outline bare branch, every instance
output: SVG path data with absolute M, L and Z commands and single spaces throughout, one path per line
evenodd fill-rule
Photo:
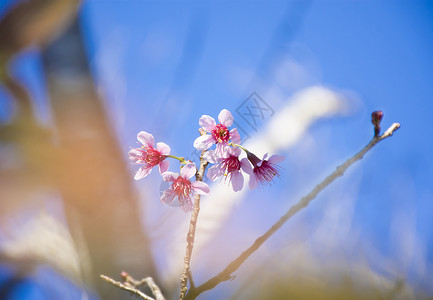
M 139 281 L 134 280 L 131 276 L 127 275 L 126 282 L 129 283 L 133 284 L 134 287 L 137 287 L 141 285 L 146 284 L 151 290 L 153 294 L 156 298 L 156 300 L 165 300 L 165 298 L 162 293 L 160 289 L 156 284 L 153 279 L 152 277 L 147 277 Z
M 252 245 L 233 261 L 220 273 L 201 285 L 195 288 L 191 288 L 184 299 L 194 299 L 202 293 L 215 287 L 221 282 L 229 280 L 233 278 L 231 274 L 237 270 L 248 257 L 252 254 L 270 237 L 289 219 L 309 204 L 316 196 L 336 179 L 342 176 L 347 169 L 355 162 L 363 158 L 366 153 L 378 143 L 386 138 L 392 136 L 395 131 L 400 128 L 400 123 L 394 123 L 385 133 L 380 136 L 374 136 L 373 138 L 361 151 L 338 167 L 309 193 L 301 199 L 298 203 L 294 205 L 264 234 L 258 238 L 256 240 Z
M 182 275 L 180 279 L 181 288 L 180 293 L 180 299 L 183 299 L 185 297 L 188 287 L 187 289 L 188 277 L 192 278 L 190 267 L 190 262 L 193 249 L 195 236 L 196 226 L 200 209 L 200 194 L 195 196 L 194 206 L 190 221 L 189 231 L 187 235 L 187 242 L 186 253 L 184 259 L 184 269 Z M 202 181 L 204 173 L 208 163 L 203 157 L 205 151 L 202 151 L 200 158 L 200 165 L 199 169 L 196 174 L 196 181 Z M 194 285 L 191 280 L 191 289 Z
M 144 279 L 149 287 L 152 291 L 153 294 L 156 298 L 156 300 L 165 300 L 165 298 L 162 293 L 160 289 L 156 284 L 153 279 L 152 277 L 148 277 Z
M 153 298 L 148 296 L 141 291 L 132 286 L 127 285 L 123 283 L 117 281 L 109 277 L 104 275 L 100 275 L 101 278 L 111 284 L 117 287 L 130 292 L 146 300 L 156 300 Z

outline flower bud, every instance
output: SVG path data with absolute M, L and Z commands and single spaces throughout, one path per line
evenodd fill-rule
M 380 128 L 381 130 L 380 123 L 382 120 L 383 116 L 383 112 L 381 111 L 374 111 L 372 114 L 372 123 L 374 126 L 375 137 L 376 135 L 377 137 L 380 133 Z
M 383 112 L 381 111 L 374 111 L 372 114 L 372 122 L 376 127 L 376 125 L 380 125 L 380 123 L 383 117 Z
M 123 271 L 120 273 L 121 278 L 123 281 L 127 281 L 128 277 L 129 276 L 127 272 Z

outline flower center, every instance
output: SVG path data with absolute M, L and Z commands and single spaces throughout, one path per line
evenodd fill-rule
M 180 176 L 173 182 L 172 187 L 172 188 L 174 192 L 179 198 L 180 199 L 182 199 L 187 196 L 191 193 L 191 182 L 187 179 L 181 176 Z
M 218 143 L 224 142 L 228 142 L 228 141 L 230 137 L 229 131 L 226 126 L 222 125 L 223 124 L 218 124 L 213 128 L 211 133 L 213 138 Z
M 260 167 L 256 166 L 254 167 L 253 171 L 256 176 L 258 180 L 261 184 L 268 184 L 272 181 L 275 176 L 280 176 L 280 170 L 281 168 L 279 166 L 269 162 L 265 160 L 266 161 L 263 161 Z
M 165 156 L 160 154 L 156 149 L 152 148 L 145 148 L 145 152 L 143 154 L 143 158 L 142 160 L 146 163 L 152 166 L 156 166 L 157 165 L 166 158 Z
M 241 166 L 241 165 L 237 157 L 235 156 L 230 155 L 228 158 L 224 159 L 223 163 L 222 161 L 223 167 L 229 175 L 232 172 L 240 170 Z

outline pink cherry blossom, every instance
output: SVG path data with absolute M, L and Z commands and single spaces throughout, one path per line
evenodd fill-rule
M 227 110 L 223 109 L 218 116 L 220 124 L 216 124 L 216 121 L 211 117 L 207 115 L 203 115 L 199 120 L 199 124 L 204 131 L 210 134 L 204 134 L 197 138 L 194 142 L 194 147 L 198 150 L 206 150 L 210 148 L 213 144 L 217 144 L 217 152 L 222 152 L 222 148 L 228 145 L 229 140 L 235 143 L 240 143 L 240 136 L 236 128 L 229 131 L 228 127 L 230 127 L 233 123 L 233 117 L 231 113 Z
M 169 162 L 165 160 L 170 153 L 170 147 L 164 143 L 160 142 L 156 143 L 156 148 L 154 148 L 154 137 L 150 134 L 144 131 L 142 131 L 137 134 L 138 141 L 142 144 L 142 148 L 134 148 L 129 151 L 129 159 L 133 161 L 137 164 L 141 164 L 143 165 L 137 172 L 134 177 L 135 181 L 141 179 L 149 175 L 153 167 L 159 165 L 159 169 L 160 175 L 167 171 L 169 166 Z
M 257 156 L 250 152 L 247 152 L 247 159 L 251 162 L 252 166 L 248 164 L 243 170 L 250 175 L 250 179 L 249 184 L 250 189 L 254 189 L 259 183 L 262 185 L 268 184 L 270 185 L 273 180 L 275 176 L 280 176 L 281 167 L 276 164 L 284 160 L 284 156 L 273 155 L 266 160 L 268 154 L 265 154 L 261 161 Z M 247 160 L 245 157 L 243 160 Z
M 161 197 L 161 201 L 169 205 L 181 205 L 185 212 L 191 211 L 193 208 L 193 198 L 194 194 L 208 195 L 210 190 L 209 186 L 205 183 L 200 181 L 192 182 L 188 180 L 196 174 L 196 168 L 194 163 L 189 162 L 181 169 L 180 174 L 171 172 L 167 172 L 163 174 L 163 180 L 167 182 L 171 182 L 170 187 L 164 191 Z
M 221 153 L 211 150 L 205 153 L 204 158 L 211 163 L 216 163 L 210 169 L 209 167 L 207 174 L 208 178 L 214 181 L 225 176 L 225 180 L 229 182 L 235 192 L 239 191 L 243 188 L 244 179 L 241 170 L 245 168 L 244 164 L 248 164 L 249 168 L 251 168 L 250 164 L 248 160 L 240 161 L 238 156 L 241 154 L 241 150 L 237 148 L 226 146 L 223 152 Z

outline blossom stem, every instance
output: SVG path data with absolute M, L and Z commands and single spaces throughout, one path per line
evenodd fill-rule
M 180 279 L 181 288 L 180 295 L 180 300 L 184 298 L 186 294 L 188 289 L 187 285 L 189 277 L 191 282 L 190 281 L 191 288 L 195 288 L 195 287 L 192 281 L 192 277 L 190 265 L 191 258 L 194 245 L 196 226 L 200 209 L 200 195 L 195 195 L 194 208 L 191 216 L 189 230 L 186 238 L 187 242 L 186 253 L 184 259 L 184 269 L 182 275 Z M 196 181 L 202 181 L 208 162 L 202 157 L 206 151 L 202 151 L 200 158 L 200 166 L 196 174 Z
M 247 149 L 240 145 L 234 143 L 230 143 L 230 144 L 243 150 L 248 154 L 249 153 L 250 153 Z
M 166 157 L 168 157 L 176 159 L 180 161 L 180 163 L 185 164 L 188 162 L 182 157 L 179 158 L 179 157 L 172 155 L 166 155 Z

